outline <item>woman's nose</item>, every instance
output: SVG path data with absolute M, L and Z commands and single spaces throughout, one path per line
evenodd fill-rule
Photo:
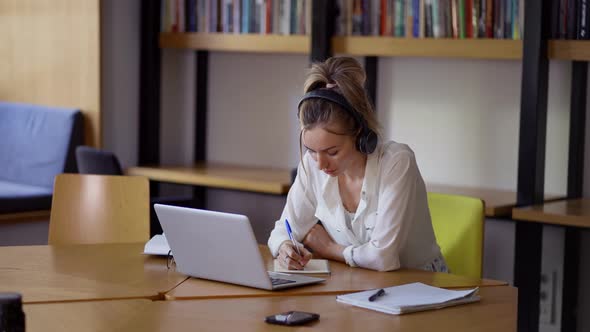
M 320 170 L 326 169 L 328 165 L 326 158 L 323 154 L 319 153 L 318 156 L 318 166 Z

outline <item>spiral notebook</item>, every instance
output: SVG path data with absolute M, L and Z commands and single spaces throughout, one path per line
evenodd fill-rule
M 369 301 L 369 297 L 374 294 L 379 290 L 372 290 L 342 295 L 337 296 L 337 301 L 343 303 L 396 315 L 425 310 L 438 309 L 461 304 L 479 301 L 478 288 L 466 290 L 449 290 L 431 286 L 420 283 L 413 283 L 403 285 L 385 288 L 383 295 L 374 297 L 374 301 Z

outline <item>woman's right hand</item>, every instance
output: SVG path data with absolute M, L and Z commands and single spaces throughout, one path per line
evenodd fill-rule
M 298 245 L 299 251 L 301 255 L 298 254 L 297 250 L 294 245 L 291 241 L 284 241 L 280 246 L 278 252 L 277 259 L 280 265 L 284 268 L 291 270 L 302 270 L 312 257 L 312 254 L 302 245 Z

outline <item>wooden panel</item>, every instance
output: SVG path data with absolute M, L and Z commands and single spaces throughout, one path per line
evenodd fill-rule
M 39 303 L 69 301 L 118 299 L 140 298 L 163 299 L 162 294 L 171 289 L 187 278 L 183 275 L 167 268 L 166 258 L 142 255 L 144 243 L 134 244 L 109 244 L 62 246 L 26 246 L 0 247 L 0 292 L 18 292 L 22 294 L 24 303 Z
M 548 55 L 550 59 L 577 60 L 586 61 L 590 61 L 590 41 L 574 40 L 551 40 L 548 44 Z
M 160 36 L 160 46 L 163 48 L 174 48 L 217 51 L 244 52 L 277 53 L 308 54 L 310 50 L 310 41 L 309 36 L 299 35 L 271 35 L 249 34 L 198 33 L 162 33 Z
M 331 275 L 322 274 L 316 275 L 328 280 L 319 284 L 277 291 L 269 291 L 201 279 L 190 278 L 165 295 L 167 299 L 174 300 L 243 297 L 259 297 L 297 295 L 329 295 L 340 294 L 376 288 L 380 288 L 414 282 L 420 282 L 438 287 L 453 288 L 484 286 L 502 286 L 508 283 L 501 281 L 475 278 L 444 273 L 437 273 L 419 270 L 401 270 L 389 272 L 381 272 L 360 268 L 354 268 L 342 263 L 330 261 Z M 273 260 L 267 246 L 259 246 L 269 271 L 273 270 Z
M 291 180 L 290 170 L 241 166 L 210 163 L 200 163 L 192 167 L 178 166 L 132 167 L 127 169 L 126 173 L 130 175 L 138 175 L 145 176 L 152 180 L 166 182 L 195 185 L 208 187 L 228 189 L 274 194 L 286 194 L 290 188 Z
M 517 297 L 517 289 L 509 286 L 480 289 L 481 302 L 399 316 L 391 315 L 338 303 L 334 296 L 316 296 L 194 301 L 150 301 L 142 300 L 110 301 L 32 305 L 25 305 L 24 309 L 27 319 L 27 329 L 34 331 L 50 330 L 95 331 L 182 331 L 202 328 L 213 331 L 286 331 L 296 330 L 331 331 L 449 331 L 457 332 L 472 331 L 490 332 L 503 331 L 516 331 Z M 289 310 L 296 310 L 320 313 L 320 320 L 299 329 L 286 327 L 281 328 L 264 322 L 264 317 Z
M 334 37 L 333 44 L 334 53 L 343 53 L 352 55 L 367 56 L 397 56 L 420 57 L 449 57 L 468 58 L 491 59 L 504 59 L 509 60 L 522 58 L 522 41 L 518 40 L 484 39 L 440 39 L 428 38 L 418 39 L 408 38 L 374 37 L 346 36 L 348 37 Z
M 143 177 L 70 174 L 61 174 L 56 176 L 49 229 L 49 244 L 82 244 L 103 243 L 146 242 L 149 238 L 150 213 L 149 202 L 149 181 Z
M 85 143 L 96 147 L 101 145 L 100 110 L 100 0 L 1 0 L 0 5 L 0 57 L 2 64 L 0 68 L 0 100 L 14 102 L 18 102 L 78 108 L 85 113 Z
M 427 184 L 428 191 L 441 193 L 462 195 L 474 197 L 482 199 L 485 205 L 485 215 L 488 217 L 509 217 L 513 209 L 516 205 L 516 192 L 512 191 L 492 189 L 453 186 L 436 184 Z M 552 194 L 546 194 L 545 200 L 550 201 L 564 198 L 563 196 Z
M 548 224 L 552 224 L 564 226 L 571 226 L 585 228 L 590 228 L 590 199 L 577 199 L 573 200 L 566 200 L 547 203 L 528 207 L 516 208 L 513 209 L 513 218 L 519 220 L 524 220 Z

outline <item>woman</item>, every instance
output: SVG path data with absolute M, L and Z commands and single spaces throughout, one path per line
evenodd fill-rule
M 273 255 L 284 268 L 302 269 L 311 257 L 310 249 L 314 256 L 344 262 L 350 265 L 381 271 L 388 271 L 404 267 L 443 272 L 448 270 L 435 239 L 428 208 L 426 190 L 412 151 L 408 146 L 391 141 L 380 142 L 377 120 L 364 88 L 366 74 L 358 62 L 352 58 L 340 57 L 312 65 L 304 86 L 305 94 L 299 103 L 298 114 L 301 127 L 300 142 L 306 149 L 298 169 L 298 174 L 289 192 L 284 210 L 269 238 L 268 244 Z M 289 222 L 294 239 L 305 246 L 299 245 L 297 249 L 290 240 L 285 225 L 285 219 Z

